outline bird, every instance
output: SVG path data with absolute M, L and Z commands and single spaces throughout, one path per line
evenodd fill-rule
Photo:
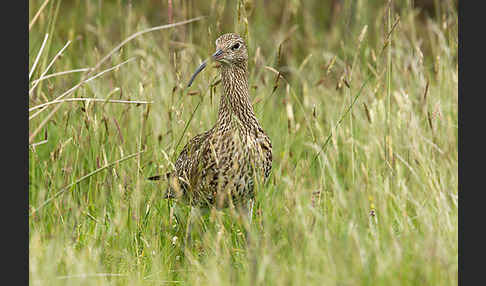
M 216 51 L 196 69 L 187 86 L 190 87 L 198 74 L 211 62 L 215 62 L 220 74 L 223 90 L 219 103 L 218 117 L 212 128 L 195 136 L 186 143 L 175 162 L 175 170 L 165 175 L 169 185 L 164 198 L 175 199 L 193 207 L 207 209 L 213 207 L 220 209 L 226 208 L 232 204 L 244 213 L 251 223 L 255 194 L 255 185 L 259 182 L 267 182 L 272 166 L 272 144 L 270 138 L 263 129 L 256 116 L 250 100 L 248 81 L 248 49 L 242 37 L 234 33 L 228 33 L 220 36 L 215 40 Z M 153 180 L 159 179 L 163 176 L 153 176 Z

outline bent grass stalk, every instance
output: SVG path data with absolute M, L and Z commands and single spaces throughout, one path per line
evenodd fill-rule
M 90 98 L 67 98 L 69 99 L 64 99 L 51 101 L 46 103 L 35 106 L 29 109 L 29 112 L 43 107 L 48 105 L 66 102 L 75 102 L 79 101 L 94 102 L 115 103 L 134 104 L 151 104 L 154 102 L 152 101 L 139 101 L 119 100 L 110 99 Z
M 31 70 L 29 74 L 29 81 L 36 68 L 38 62 L 42 53 L 48 38 L 48 34 L 46 34 L 44 38 L 43 42 L 35 60 L 31 69 Z
M 57 53 L 53 59 L 49 64 L 45 70 L 41 75 L 40 78 L 43 78 L 57 59 L 62 53 L 69 45 L 71 42 L 72 41 L 68 41 L 62 49 Z M 31 95 L 33 91 L 37 86 L 37 84 L 41 81 L 37 80 L 33 82 L 35 83 L 34 84 L 33 86 L 29 91 L 29 95 Z
M 76 85 L 65 93 L 57 98 L 56 97 L 56 101 L 65 96 L 70 94 L 84 83 L 96 78 L 97 77 L 133 59 L 131 59 L 110 69 L 108 69 L 100 73 L 93 77 L 86 79 L 85 78 L 92 74 L 97 69 L 117 51 L 123 46 L 130 41 L 143 34 L 159 30 L 166 29 L 183 25 L 193 22 L 198 21 L 204 18 L 204 16 L 198 17 L 172 24 L 159 26 L 154 27 L 143 30 L 133 34 L 123 41 L 113 49 L 109 53 L 84 75 L 82 80 Z M 42 128 L 57 111 L 61 105 L 57 105 L 51 112 L 42 122 L 37 128 L 29 137 L 29 142 L 31 142 Z M 30 120 L 37 116 L 41 112 L 47 108 L 47 105 L 41 109 L 35 114 L 28 118 Z M 29 79 L 33 72 L 33 68 L 29 75 Z M 47 41 L 47 34 L 45 39 Z M 38 56 L 40 56 L 40 52 Z
M 89 173 L 76 180 L 76 181 L 62 188 L 51 197 L 45 201 L 38 207 L 31 212 L 30 215 L 31 216 L 40 210 L 53 200 L 59 196 L 70 190 L 73 187 L 86 179 L 87 179 L 96 174 L 110 167 L 127 160 L 136 156 L 146 151 L 144 150 L 142 151 L 128 155 L 120 159 L 108 164 Z

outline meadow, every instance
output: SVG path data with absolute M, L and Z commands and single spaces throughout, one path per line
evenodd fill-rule
M 411 1 L 249 1 L 134 1 L 29 0 L 29 190 L 29 285 L 458 285 L 458 19 L 456 6 L 450 1 L 434 1 L 441 4 L 426 12 Z M 251 243 L 247 244 L 243 226 L 230 209 L 210 212 L 202 217 L 190 247 L 183 244 L 189 207 L 162 198 L 168 183 L 148 181 L 147 177 L 172 171 L 174 160 L 188 139 L 211 127 L 216 120 L 221 86 L 217 68 L 209 67 L 199 75 L 190 89 L 185 87 L 195 68 L 215 50 L 214 39 L 226 32 L 237 32 L 245 38 L 249 47 L 249 85 L 255 112 L 273 145 L 273 166 L 269 181 L 257 187 L 256 202 L 250 231 Z M 196 18 L 191 22 L 163 29 L 159 27 Z

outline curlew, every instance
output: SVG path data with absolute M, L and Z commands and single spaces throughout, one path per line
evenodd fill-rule
M 220 72 L 223 90 L 220 100 L 217 121 L 211 129 L 196 136 L 188 141 L 177 158 L 174 171 L 166 175 L 169 185 L 165 197 L 175 199 L 196 208 L 225 208 L 232 204 L 244 214 L 248 216 L 249 222 L 251 223 L 255 193 L 255 185 L 258 180 L 264 181 L 269 176 L 272 165 L 272 147 L 270 139 L 263 130 L 254 112 L 250 99 L 247 74 L 248 54 L 246 44 L 239 35 L 231 33 L 221 35 L 216 41 L 216 52 L 198 67 L 191 78 L 188 87 L 192 84 L 196 76 L 205 68 L 209 61 L 215 61 Z M 151 179 L 159 179 L 158 175 Z

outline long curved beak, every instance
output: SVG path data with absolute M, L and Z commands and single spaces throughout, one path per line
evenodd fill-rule
M 209 60 L 216 61 L 220 60 L 222 57 L 223 51 L 220 49 L 219 49 L 209 58 L 211 59 L 207 59 L 201 63 L 201 64 L 196 70 L 192 76 L 188 84 L 188 86 L 189 88 L 192 84 L 197 75 L 206 67 Z
M 197 75 L 207 66 L 207 60 L 205 60 L 196 70 L 192 76 L 189 82 L 187 87 L 189 87 L 193 84 L 192 83 Z

